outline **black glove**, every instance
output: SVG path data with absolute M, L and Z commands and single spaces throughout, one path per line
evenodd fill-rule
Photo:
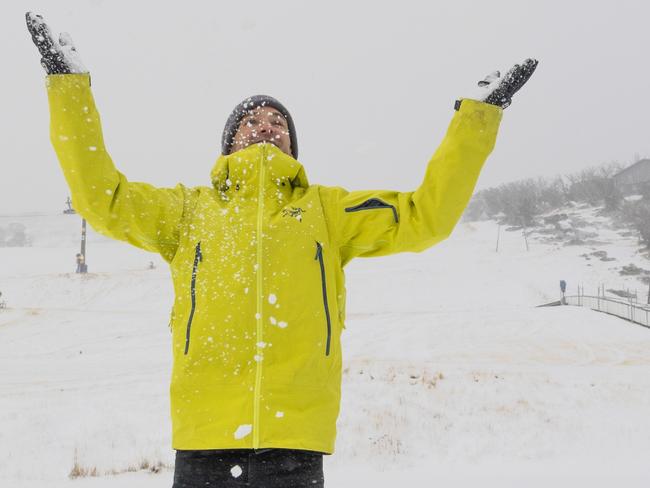
M 499 71 L 497 71 L 488 76 L 483 80 L 478 82 L 478 87 L 486 87 L 488 91 L 484 96 L 483 101 L 500 107 L 504 109 L 508 107 L 512 101 L 512 96 L 530 79 L 538 64 L 538 60 L 528 58 L 524 61 L 522 65 L 517 64 L 512 68 L 501 79 Z
M 26 16 L 27 27 L 32 37 L 33 42 L 37 47 L 42 57 L 40 62 L 47 74 L 58 74 L 85 73 L 87 71 L 76 51 L 71 38 L 68 33 L 61 33 L 58 41 L 55 40 L 49 28 L 41 16 L 27 11 Z

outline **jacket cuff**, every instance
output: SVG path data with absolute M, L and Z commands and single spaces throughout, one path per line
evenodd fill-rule
M 465 107 L 470 104 L 475 109 L 481 106 L 481 110 L 485 110 L 486 108 L 490 108 L 499 112 L 503 112 L 502 108 L 496 105 L 491 104 L 481 101 L 473 99 L 466 99 L 462 98 L 464 99 L 459 99 L 455 101 L 454 108 L 456 111 L 460 111 L 461 107 Z
M 491 104 L 473 99 L 460 99 L 456 101 L 455 108 L 458 112 L 459 115 L 463 115 L 472 114 L 480 112 L 482 114 L 482 118 L 487 122 L 498 125 L 502 118 L 503 114 L 503 110 L 501 107 Z
M 51 89 L 63 89 L 72 88 L 91 87 L 91 78 L 90 73 L 71 73 L 69 74 L 54 74 L 46 76 L 46 86 Z

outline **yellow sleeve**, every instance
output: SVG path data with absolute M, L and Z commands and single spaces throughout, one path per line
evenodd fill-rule
M 444 139 L 429 162 L 423 182 L 415 191 L 403 192 L 385 190 L 349 191 L 338 187 L 322 187 L 321 192 L 325 213 L 331 229 L 333 241 L 339 248 L 343 265 L 355 257 L 372 257 L 407 251 L 419 252 L 443 240 L 450 235 L 470 200 L 482 167 L 494 146 L 503 110 L 496 106 L 465 98 L 452 120 Z
M 73 208 L 97 231 L 112 238 L 125 241 L 143 249 L 161 254 L 164 259 L 171 261 L 179 244 L 179 228 L 189 190 L 180 184 L 173 188 L 157 188 L 145 183 L 129 182 L 125 176 L 117 170 L 105 148 L 100 120 L 90 86 L 90 74 L 78 74 L 50 75 L 46 78 L 51 120 L 50 137 L 72 195 Z

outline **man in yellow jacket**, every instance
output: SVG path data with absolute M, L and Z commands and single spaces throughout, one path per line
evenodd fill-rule
M 344 327 L 346 297 L 343 268 L 351 259 L 425 250 L 449 236 L 469 201 L 482 166 L 494 145 L 503 109 L 509 105 L 513 94 L 529 79 L 538 62 L 528 59 L 501 77 L 496 73 L 480 83 L 487 89 L 482 100 L 459 100 L 447 134 L 429 163 L 422 184 L 414 191 L 355 191 L 309 184 L 303 166 L 299 163 L 296 133 L 291 115 L 281 103 L 267 95 L 248 98 L 233 110 L 224 130 L 221 155 L 212 169 L 210 186 L 161 188 L 129 181 L 115 167 L 105 147 L 100 122 L 90 87 L 90 77 L 67 34 L 55 40 L 40 16 L 27 13 L 27 25 L 42 56 L 51 113 L 51 139 L 72 194 L 73 207 L 99 232 L 161 255 L 169 264 L 176 292 L 171 315 L 173 366 L 170 393 L 173 434 L 172 447 L 177 451 L 174 488 L 201 486 L 323 487 L 322 454 L 333 454 L 340 401 L 341 363 L 340 336 Z

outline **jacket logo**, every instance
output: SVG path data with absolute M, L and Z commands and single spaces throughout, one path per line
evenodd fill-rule
M 307 211 L 299 207 L 289 207 L 283 209 L 282 212 L 283 217 L 292 217 L 299 221 L 300 223 L 302 220 L 302 215 Z

